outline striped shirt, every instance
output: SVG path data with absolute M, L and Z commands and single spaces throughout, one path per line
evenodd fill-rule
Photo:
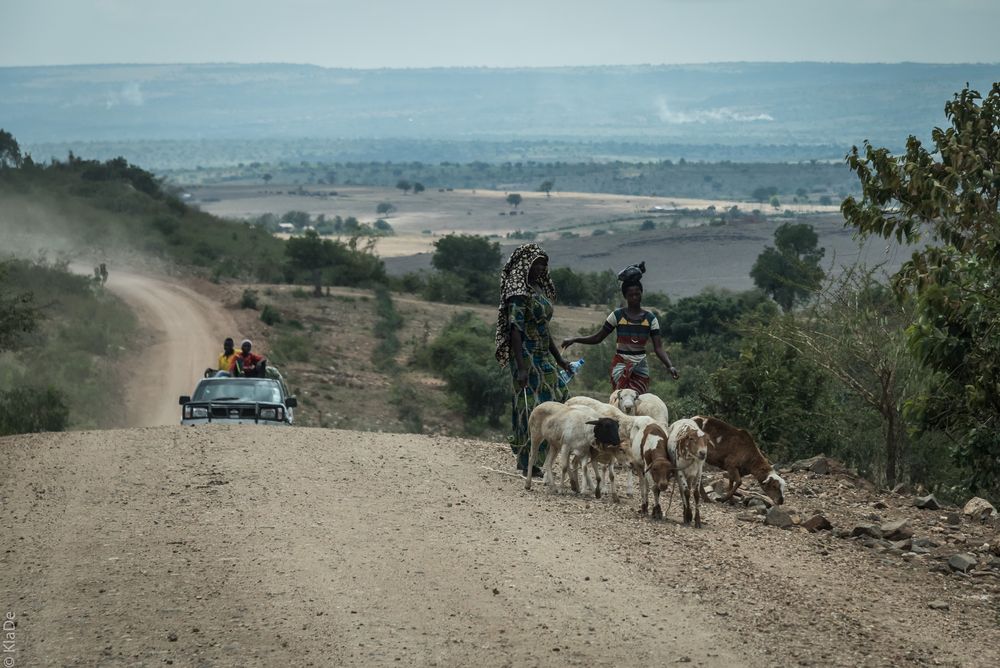
M 635 355 L 641 355 L 645 353 L 646 345 L 651 336 L 655 334 L 660 334 L 660 327 L 657 317 L 653 312 L 645 311 L 637 318 L 633 319 L 628 316 L 626 308 L 619 308 L 612 312 L 605 321 L 605 326 L 612 330 L 617 330 L 617 351 L 624 354 Z

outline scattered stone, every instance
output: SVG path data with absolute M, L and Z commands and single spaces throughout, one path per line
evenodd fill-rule
M 989 561 L 987 562 L 987 566 L 992 569 L 1000 570 L 1000 557 L 991 557 Z
M 912 540 L 908 538 L 906 539 L 892 541 L 893 548 L 905 552 L 910 551 L 912 546 Z
M 919 548 L 928 551 L 933 548 L 939 547 L 938 543 L 929 538 L 923 537 L 918 538 L 914 537 L 911 542 L 913 548 Z
M 914 502 L 914 506 L 920 509 L 938 510 L 942 507 L 940 505 L 932 494 L 929 495 L 915 498 Z
M 909 493 L 909 488 L 903 483 L 898 483 L 893 487 L 892 492 L 894 494 L 901 495 L 905 495 Z
M 951 608 L 947 602 L 939 600 L 935 600 L 928 603 L 928 607 L 933 610 L 948 610 Z
M 881 539 L 883 535 L 881 529 L 875 525 L 867 524 L 861 524 L 854 527 L 851 532 L 851 537 L 867 536 L 876 539 Z
M 907 519 L 885 523 L 881 525 L 881 531 L 884 537 L 891 541 L 899 541 L 913 537 L 913 532 L 909 527 L 909 523 Z
M 791 471 L 808 471 L 820 475 L 826 475 L 830 474 L 834 467 L 843 468 L 835 460 L 831 460 L 821 453 L 820 455 L 794 462 L 790 466 Z
M 962 520 L 962 515 L 957 512 L 949 512 L 946 517 L 946 521 L 949 525 L 956 526 L 961 524 Z
M 963 509 L 963 514 L 968 516 L 974 521 L 982 522 L 989 518 L 996 517 L 998 513 L 997 509 L 984 499 L 977 497 L 973 497 L 965 505 Z
M 841 528 L 834 530 L 834 536 L 838 538 L 844 539 L 848 538 L 852 535 L 849 529 L 844 528 Z
M 883 510 L 888 508 L 888 504 L 881 500 L 876 501 L 873 504 L 874 509 Z
M 176 642 L 178 639 L 177 633 L 171 632 L 167 634 L 167 640 L 171 642 Z
M 764 522 L 764 516 L 755 512 L 749 511 L 745 511 L 737 515 L 737 519 L 742 521 L 755 522 Z
M 790 512 L 778 507 L 772 507 L 767 512 L 764 524 L 781 528 L 790 528 L 793 524 L 793 520 Z
M 971 569 L 978 563 L 974 556 L 968 553 L 958 553 L 948 559 L 948 565 L 952 570 L 964 573 L 968 572 Z
M 990 545 L 989 550 L 993 555 L 1000 557 L 1000 535 L 994 537 L 992 541 L 988 544 Z
M 820 514 L 816 514 L 804 522 L 802 526 L 810 532 L 814 533 L 818 531 L 827 531 L 832 530 L 833 527 L 829 520 L 824 516 Z

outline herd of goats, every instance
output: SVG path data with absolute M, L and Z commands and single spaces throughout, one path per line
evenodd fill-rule
M 639 478 L 642 498 L 641 513 L 647 514 L 650 488 L 654 493 L 653 519 L 663 519 L 660 497 L 676 479 L 683 501 L 684 523 L 701 527 L 700 500 L 704 493 L 701 482 L 703 466 L 709 464 L 725 471 L 730 482 L 725 501 L 732 498 L 745 475 L 753 475 L 769 498 L 776 504 L 783 504 L 786 485 L 749 433 L 714 417 L 695 416 L 670 422 L 667 406 L 653 393 L 638 394 L 635 390 L 625 389 L 613 392 L 608 403 L 581 396 L 573 397 L 564 403 L 546 402 L 537 406 L 529 416 L 530 452 L 527 471 L 531 470 L 537 460 L 541 443 L 546 442 L 548 448 L 545 464 L 545 481 L 551 491 L 556 488 L 552 465 L 558 460 L 561 472 L 560 486 L 564 488 L 568 477 L 573 492 L 580 492 L 578 472 L 582 468 L 586 486 L 594 488 L 596 497 L 601 498 L 601 479 L 606 479 L 613 500 L 618 500 L 614 484 L 614 467 L 620 465 Z M 526 475 L 525 488 L 531 490 L 532 476 Z M 596 480 L 591 480 L 589 466 Z

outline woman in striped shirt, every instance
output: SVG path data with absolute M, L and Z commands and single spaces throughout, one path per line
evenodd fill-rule
M 608 317 L 598 332 L 586 337 L 565 338 L 560 346 L 564 349 L 575 343 L 590 345 L 601 343 L 612 331 L 617 331 L 616 353 L 612 360 L 609 372 L 612 389 L 633 389 L 642 394 L 649 390 L 649 366 L 646 355 L 647 342 L 652 341 L 654 352 L 675 380 L 680 376 L 663 347 L 659 323 L 655 314 L 642 308 L 641 301 L 643 290 L 641 282 L 638 277 L 622 282 L 621 290 L 626 303 L 625 307 L 614 310 Z

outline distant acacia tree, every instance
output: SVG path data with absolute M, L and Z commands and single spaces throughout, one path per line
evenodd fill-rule
M 401 179 L 396 183 L 396 188 L 402 190 L 406 195 L 413 187 L 412 183 L 405 179 Z
M 418 182 L 414 182 L 412 187 L 414 194 L 418 194 L 424 191 L 426 187 L 422 183 Z
M 753 190 L 752 195 L 753 200 L 762 203 L 766 202 L 772 197 L 777 195 L 778 191 L 776 187 L 772 186 L 765 187 L 761 186 Z
M 545 193 L 547 198 L 550 197 L 550 193 L 554 186 L 554 180 L 546 180 L 541 183 L 539 187 L 539 191 Z
M 395 206 L 388 202 L 382 202 L 377 205 L 376 210 L 377 215 L 386 215 L 396 210 Z
M 516 208 L 521 204 L 522 200 L 522 196 L 517 193 L 509 193 L 506 198 L 506 202 L 515 207 Z
M 768 247 L 759 255 L 750 272 L 755 284 L 771 296 L 785 312 L 790 311 L 796 302 L 802 301 L 818 289 L 825 275 L 819 264 L 826 250 L 818 247 L 818 237 L 811 225 L 784 223 L 774 232 L 775 247 Z
M 264 180 L 265 184 L 267 184 L 272 180 L 273 176 L 269 173 L 265 173 L 262 177 L 263 181 Z

